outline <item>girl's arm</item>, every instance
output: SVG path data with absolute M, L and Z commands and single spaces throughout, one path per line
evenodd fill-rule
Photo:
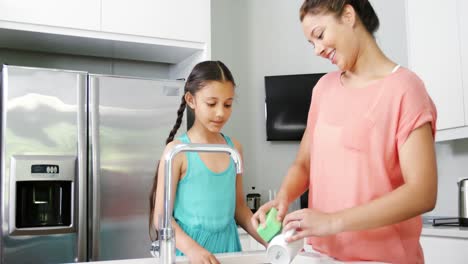
M 310 236 L 325 236 L 342 232 L 371 229 L 393 224 L 415 217 L 434 208 L 437 195 L 437 171 L 433 137 L 430 123 L 426 123 L 412 132 L 399 150 L 399 157 L 404 180 L 404 184 L 388 194 L 363 205 L 328 214 L 311 209 L 299 210 L 288 215 L 285 219 L 286 229 L 300 228 L 304 230 L 290 239 L 294 240 Z
M 237 174 L 236 179 L 236 201 L 235 218 L 237 222 L 243 229 L 260 243 L 266 247 L 268 244 L 260 237 L 256 231 L 256 229 L 252 226 L 251 219 L 253 215 L 251 209 L 247 206 L 243 192 L 242 174 Z M 239 153 L 243 161 L 242 147 L 240 143 L 233 139 L 234 144 L 236 149 Z
M 267 247 L 268 243 L 263 240 L 258 234 L 256 230 L 253 226 L 251 222 L 251 217 L 252 219 L 253 214 L 250 208 L 246 205 L 242 189 L 242 175 L 238 173 L 236 183 L 236 205 L 235 218 L 238 224 L 249 234 L 256 240 L 264 246 Z
M 176 243 L 176 248 L 183 252 L 192 262 L 203 261 L 212 261 L 212 263 L 218 263 L 214 256 L 196 242 L 181 229 L 172 216 L 172 212 L 171 211 L 172 226 L 175 231 Z M 173 141 L 167 145 L 160 160 L 158 171 L 155 208 L 153 217 L 156 229 L 159 225 L 159 215 L 163 216 L 164 200 L 164 178 L 165 164 L 164 160 L 165 154 L 177 144 L 181 142 Z M 173 170 L 172 173 L 172 188 L 171 207 L 174 208 L 174 203 L 177 186 L 182 174 L 185 173 L 184 167 L 184 162 L 186 162 L 185 155 L 180 154 L 175 156 L 172 165 Z

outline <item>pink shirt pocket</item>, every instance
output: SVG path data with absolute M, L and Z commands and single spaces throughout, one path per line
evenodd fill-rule
M 366 152 L 368 151 L 369 147 L 370 138 L 371 132 L 375 124 L 373 121 L 367 118 L 359 118 L 356 120 L 351 120 L 347 122 L 343 128 L 342 133 L 342 142 L 345 147 L 352 150 Z

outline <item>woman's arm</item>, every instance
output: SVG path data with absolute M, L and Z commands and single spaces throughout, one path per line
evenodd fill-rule
M 399 151 L 400 164 L 404 180 L 404 184 L 387 195 L 367 204 L 351 209 L 345 210 L 337 214 L 336 218 L 340 222 L 341 230 L 346 231 L 369 229 L 397 223 L 419 215 L 432 210 L 435 206 L 437 195 L 437 175 L 436 160 L 433 137 L 430 122 L 414 130 L 403 144 Z
M 309 186 L 310 166 L 310 139 L 309 128 L 306 128 L 302 138 L 298 152 L 295 160 L 288 170 L 287 174 L 282 184 L 277 196 L 280 199 L 285 200 L 289 204 L 301 195 L 307 190 Z M 278 216 L 282 218 L 285 216 L 279 212 Z
M 309 125 L 304 132 L 296 158 L 294 162 L 290 167 L 278 193 L 277 197 L 273 200 L 268 202 L 259 208 L 259 209 L 253 216 L 251 220 L 252 224 L 255 229 L 261 224 L 265 222 L 267 212 L 273 207 L 277 208 L 278 212 L 277 217 L 278 221 L 282 221 L 287 212 L 290 203 L 306 191 L 309 186 L 310 151 L 310 129 Z
M 412 132 L 399 150 L 400 165 L 405 183 L 393 191 L 366 204 L 329 214 L 310 209 L 299 210 L 288 215 L 285 219 L 286 229 L 298 228 L 303 229 L 290 239 L 294 240 L 310 236 L 323 236 L 335 234 L 341 232 L 371 229 L 393 224 L 415 217 L 434 208 L 437 195 L 437 170 L 433 136 L 430 123 L 426 123 Z
M 209 260 L 213 263 L 218 263 L 214 256 L 202 247 L 183 231 L 173 218 L 173 212 L 169 212 L 171 213 L 172 226 L 175 231 L 176 243 L 176 247 L 194 262 L 198 259 Z M 156 230 L 159 225 L 159 215 L 163 216 L 164 204 L 164 177 L 165 165 L 164 158 L 166 153 L 175 145 L 181 142 L 177 141 L 173 141 L 167 145 L 161 158 L 159 163 L 156 196 L 156 200 L 154 213 L 153 217 Z M 185 155 L 176 155 L 173 160 L 172 185 L 171 208 L 174 208 L 174 203 L 177 186 L 182 174 L 185 174 L 184 162 L 186 162 Z

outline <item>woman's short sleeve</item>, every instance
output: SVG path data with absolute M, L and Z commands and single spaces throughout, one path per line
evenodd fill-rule
M 427 123 L 431 123 L 432 133 L 435 139 L 437 114 L 436 108 L 425 88 L 424 84 L 418 77 L 414 75 L 413 78 L 408 78 L 407 81 L 409 81 L 406 91 L 403 94 L 400 101 L 399 116 L 397 132 L 396 138 L 398 151 L 405 142 L 411 133 L 411 132 Z

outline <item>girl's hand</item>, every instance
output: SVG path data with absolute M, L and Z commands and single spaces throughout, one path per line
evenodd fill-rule
M 189 259 L 190 264 L 220 264 L 220 263 L 215 257 L 215 256 L 201 246 L 196 246 L 198 247 L 195 247 L 186 254 Z
M 266 215 L 271 208 L 275 207 L 278 211 L 277 218 L 279 222 L 283 221 L 284 216 L 285 216 L 288 209 L 288 203 L 286 199 L 282 199 L 278 197 L 274 200 L 272 200 L 266 203 L 260 207 L 256 213 L 252 216 L 251 221 L 254 228 L 257 229 L 260 224 L 264 224 L 266 220 Z
M 333 214 L 324 213 L 314 209 L 301 209 L 303 210 L 298 210 L 291 213 L 286 216 L 283 222 L 283 228 L 284 232 L 292 229 L 296 229 L 296 233 L 286 240 L 290 242 L 312 236 L 324 236 L 333 235 L 341 232 L 341 224 L 339 219 Z

